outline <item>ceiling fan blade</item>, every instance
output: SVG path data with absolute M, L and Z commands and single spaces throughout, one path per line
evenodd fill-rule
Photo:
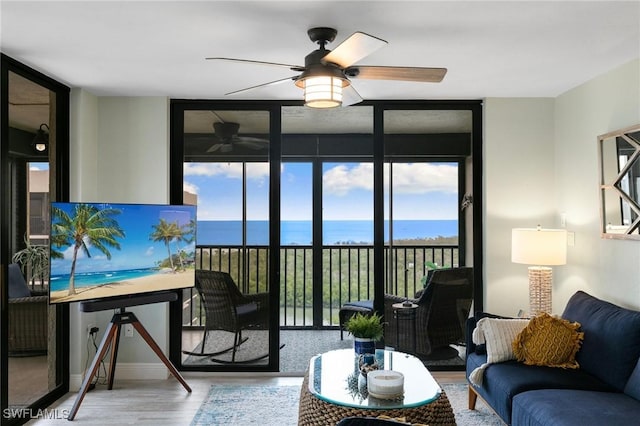
M 263 139 L 244 137 L 239 137 L 237 142 L 234 142 L 236 145 L 245 147 L 251 149 L 256 150 L 260 150 L 268 148 L 268 141 Z
M 222 143 L 218 143 L 213 145 L 206 151 L 207 153 L 214 152 L 220 150 L 220 149 L 223 145 Z
M 356 66 L 345 70 L 345 74 L 350 78 L 385 80 L 413 81 L 422 82 L 441 82 L 447 72 L 446 68 L 405 67 L 383 66 Z
M 355 89 L 352 84 L 343 89 L 342 96 L 343 94 L 342 107 L 353 105 L 363 101 L 363 99 Z
M 224 95 L 229 95 L 236 94 L 251 90 L 262 87 L 278 84 L 288 81 L 297 79 L 297 76 L 292 76 L 294 77 L 289 77 L 282 79 L 277 80 L 253 86 L 230 92 L 229 92 Z
M 251 143 L 258 144 L 266 145 L 269 144 L 269 140 L 261 138 L 245 136 L 237 136 L 232 140 L 235 142 Z
M 206 60 L 219 60 L 235 62 L 247 63 L 263 65 L 277 66 L 282 67 L 286 67 L 291 69 L 295 71 L 303 71 L 304 67 L 297 65 L 288 64 L 272 62 L 260 61 L 235 58 L 219 57 L 207 57 Z
M 355 63 L 379 49 L 387 44 L 387 41 L 362 32 L 356 32 L 341 43 L 327 55 L 322 58 L 322 63 L 330 62 L 338 65 L 343 68 L 345 68 Z

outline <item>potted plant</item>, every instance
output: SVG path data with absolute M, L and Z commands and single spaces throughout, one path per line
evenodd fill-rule
M 40 281 L 40 284 L 43 288 L 48 274 L 49 264 L 49 250 L 47 246 L 39 245 L 32 245 L 26 236 L 24 240 L 26 247 L 16 252 L 12 258 L 12 262 L 20 264 L 24 276 L 29 277 L 30 284 L 34 287 L 37 277 Z
M 375 342 L 379 340 L 383 337 L 384 327 L 381 316 L 376 313 L 370 314 L 365 314 L 358 312 L 347 320 L 345 327 L 346 331 L 354 336 L 354 349 L 356 354 L 371 353 L 375 353 Z

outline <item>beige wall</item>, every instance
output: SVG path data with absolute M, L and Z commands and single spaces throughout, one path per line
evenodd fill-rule
M 71 94 L 71 201 L 105 201 L 117 203 L 168 203 L 168 126 L 169 106 L 168 99 L 163 97 L 132 98 L 128 97 L 96 97 L 81 89 L 74 89 Z M 145 342 L 137 334 L 132 338 L 122 337 L 119 350 L 116 377 L 141 378 L 166 378 L 167 371 Z M 100 340 L 114 312 L 80 313 L 78 304 L 71 304 L 71 354 L 70 359 L 71 389 L 78 388 L 86 361 L 86 331 L 89 324 L 100 327 Z M 163 350 L 168 354 L 168 307 L 167 303 L 127 309 L 136 314 L 142 323 Z
M 597 136 L 611 131 L 640 123 L 640 58 L 611 71 L 565 93 L 556 99 L 555 118 L 555 142 L 557 199 L 556 204 L 559 210 L 567 213 L 567 229 L 575 231 L 575 247 L 569 249 L 567 266 L 557 268 L 557 278 L 555 287 L 556 305 L 559 309 L 576 290 L 582 289 L 596 296 L 624 306 L 640 309 L 640 242 L 600 239 L 600 230 L 597 152 Z
M 535 227 L 539 224 L 546 228 L 557 228 L 554 180 L 554 100 L 549 98 L 516 99 L 512 98 L 489 98 L 484 101 L 484 202 L 485 310 L 504 315 L 516 315 L 519 310 L 528 311 L 528 286 L 527 265 L 511 264 L 511 229 L 517 227 Z
M 510 262 L 510 232 L 513 227 L 532 227 L 539 223 L 545 227 L 560 227 L 560 214 L 565 214 L 567 231 L 575 233 L 575 245 L 568 248 L 567 265 L 554 267 L 553 311 L 560 315 L 569 297 L 578 290 L 584 290 L 595 296 L 640 310 L 640 242 L 606 240 L 600 239 L 599 226 L 598 171 L 596 139 L 598 135 L 617 129 L 640 123 L 640 60 L 635 60 L 579 86 L 554 99 L 502 99 L 490 98 L 485 101 L 484 143 L 485 237 L 485 306 L 487 310 L 511 316 L 521 309 L 526 311 L 528 306 L 527 266 Z

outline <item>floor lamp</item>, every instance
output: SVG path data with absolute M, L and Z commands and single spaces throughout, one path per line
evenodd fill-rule
M 566 264 L 567 239 L 566 229 L 543 229 L 538 226 L 538 228 L 517 228 L 512 230 L 512 262 L 531 265 L 528 269 L 529 287 L 530 316 L 534 316 L 542 312 L 551 313 L 552 307 L 552 270 L 549 266 Z

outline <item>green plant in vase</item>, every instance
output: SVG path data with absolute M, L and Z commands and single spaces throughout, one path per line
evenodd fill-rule
M 354 349 L 357 354 L 370 353 L 375 353 L 375 342 L 383 338 L 384 330 L 384 325 L 382 321 L 382 317 L 376 313 L 370 314 L 357 313 L 348 319 L 345 325 L 345 330 L 354 336 Z

